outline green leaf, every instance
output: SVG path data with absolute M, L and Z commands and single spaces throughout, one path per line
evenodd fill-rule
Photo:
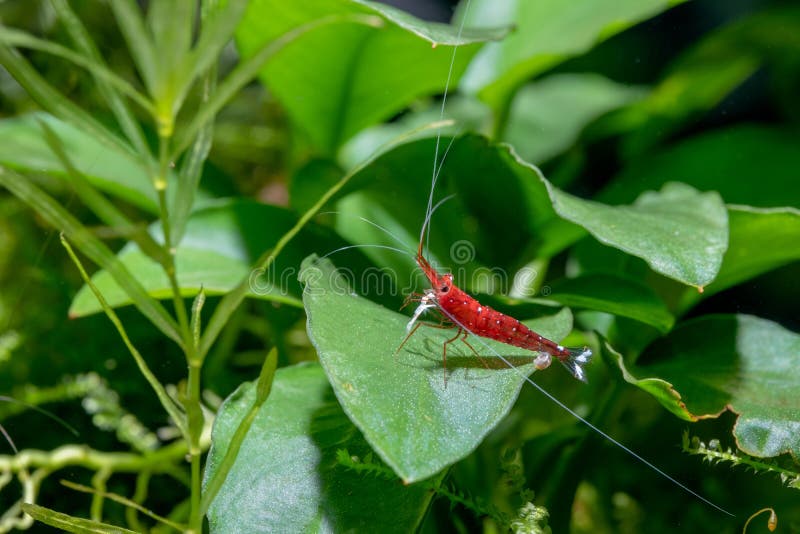
M 94 73 L 94 77 L 98 90 L 109 105 L 120 127 L 138 154 L 143 158 L 151 159 L 150 150 L 141 127 L 136 117 L 121 94 L 125 91 L 116 87 L 111 81 L 106 81 L 105 77 L 99 73 Z M 80 19 L 72 9 L 67 0 L 52 0 L 51 4 L 64 28 L 69 35 L 77 49 L 88 58 L 89 64 L 105 70 L 109 70 L 92 37 Z M 149 100 L 145 99 L 146 107 L 152 114 L 152 105 Z
M 689 184 L 698 189 L 718 191 L 725 202 L 761 207 L 788 206 L 800 208 L 800 182 L 795 169 L 800 168 L 800 153 L 797 149 L 797 137 L 794 132 L 761 126 L 744 124 L 712 131 L 696 136 L 656 153 L 647 154 L 627 167 L 597 198 L 605 203 L 631 202 L 641 191 L 658 189 L 668 182 L 678 180 Z
M 150 95 L 154 97 L 158 94 L 157 88 L 158 84 L 158 56 L 150 34 L 146 31 L 145 22 L 142 16 L 142 11 L 134 0 L 120 0 L 110 4 L 117 24 L 126 41 L 129 50 L 139 72 Z
M 175 253 L 176 272 L 179 286 L 184 297 L 195 295 L 202 287 L 207 295 L 219 295 L 231 290 L 245 278 L 250 277 L 249 296 L 300 307 L 300 288 L 296 281 L 297 268 L 304 255 L 296 248 L 291 250 L 266 274 L 253 267 L 254 262 L 265 251 L 271 248 L 295 221 L 295 216 L 285 209 L 245 200 L 232 200 L 219 202 L 194 212 L 187 225 L 185 235 Z M 168 278 L 160 267 L 133 244 L 127 244 L 118 255 L 119 261 L 131 271 L 151 296 L 158 298 L 171 297 L 171 288 Z M 111 308 L 130 304 L 130 298 L 118 286 L 107 272 L 101 270 L 92 277 L 93 283 L 103 293 Z M 100 311 L 99 304 L 85 285 L 77 294 L 70 308 L 70 316 L 83 316 Z M 308 232 L 305 236 L 304 246 L 329 247 L 331 251 L 343 242 Z M 158 223 L 150 230 L 160 243 L 164 240 Z
M 635 280 L 609 275 L 595 274 L 566 279 L 550 285 L 551 293 L 546 297 L 567 306 L 601 311 L 624 317 L 628 317 L 653 326 L 664 333 L 668 332 L 674 324 L 674 318 L 662 300 L 647 286 Z
M 569 57 L 585 52 L 597 43 L 623 30 L 641 20 L 654 16 L 680 2 L 665 0 L 597 0 L 590 2 L 565 2 L 558 0 L 476 0 L 471 2 L 466 26 L 515 25 L 515 31 L 501 42 L 489 44 L 482 49 L 470 66 L 463 83 L 471 91 L 480 91 L 480 96 L 495 109 L 501 108 L 520 84 Z
M 442 344 L 453 336 L 453 330 L 422 328 L 396 353 L 406 334 L 407 317 L 382 307 L 356 294 L 328 260 L 319 261 L 313 255 L 304 262 L 300 277 L 305 284 L 304 301 L 308 317 L 308 332 L 335 393 L 344 410 L 380 457 L 407 483 L 427 478 L 469 454 L 504 417 L 514 403 L 527 375 L 534 371 L 531 359 L 534 353 L 474 336 L 469 341 L 482 356 L 478 358 L 462 343 L 452 343 L 447 361 L 447 380 L 445 385 L 442 357 Z M 559 313 L 526 323 L 544 336 L 558 341 L 572 329 L 572 316 L 568 309 Z M 501 354 L 520 367 L 509 368 L 496 354 Z
M 800 211 L 792 208 L 759 208 L 732 205 L 728 207 L 730 231 L 729 246 L 727 250 L 718 276 L 702 296 L 695 291 L 686 291 L 679 307 L 683 312 L 699 300 L 796 260 L 800 259 Z
M 123 94 L 137 103 L 146 111 L 152 111 L 152 106 L 145 96 L 140 93 L 128 82 L 103 65 L 97 57 L 86 57 L 90 54 L 80 54 L 57 43 L 36 37 L 25 32 L 0 26 L 0 42 L 7 45 L 37 50 L 57 56 L 85 69 L 94 76 L 98 82 L 108 88 Z M 57 3 L 57 9 L 65 9 Z
M 511 104 L 508 121 L 503 138 L 515 147 L 516 151 L 524 160 L 534 163 L 542 163 L 548 159 L 563 152 L 576 141 L 581 131 L 587 124 L 605 113 L 645 97 L 646 89 L 616 83 L 604 77 L 594 74 L 557 74 L 523 87 L 516 94 Z
M 789 452 L 797 459 L 800 455 L 800 383 L 797 379 L 796 355 L 800 352 L 800 335 L 790 331 L 771 321 L 747 315 L 702 316 L 678 326 L 670 335 L 651 346 L 644 355 L 652 364 L 628 371 L 620 355 L 607 346 L 607 350 L 619 366 L 626 380 L 650 393 L 670 411 L 682 418 L 691 421 L 718 416 L 728 408 L 739 416 L 733 431 L 740 449 L 753 456 L 770 457 Z M 640 379 L 633 374 L 654 377 Z
M 42 112 L 0 120 L 0 136 L 4 140 L 0 145 L 0 163 L 21 171 L 42 172 L 64 175 L 66 172 L 60 160 L 47 144 L 44 133 L 38 121 L 42 121 L 55 133 L 76 169 L 95 187 L 134 204 L 153 213 L 157 213 L 157 197 L 150 178 L 131 153 L 111 149 L 83 130 Z M 174 177 L 169 179 L 174 185 Z
M 401 11 L 377 3 L 318 0 L 299 2 L 286 2 L 279 0 L 256 0 L 251 3 L 237 32 L 237 41 L 243 57 L 248 58 L 265 43 L 306 22 L 333 14 L 374 16 L 381 27 L 350 24 L 331 25 L 305 34 L 271 61 L 261 72 L 261 78 L 285 107 L 292 120 L 308 137 L 317 149 L 330 155 L 344 142 L 364 127 L 387 118 L 400 111 L 416 98 L 441 92 L 446 87 L 453 45 L 461 45 L 454 62 L 451 83 L 455 84 L 482 42 L 502 37 L 505 32 L 491 29 L 465 31 L 459 36 L 458 28 L 419 20 Z
M 29 503 L 22 503 L 22 510 L 40 522 L 66 532 L 81 534 L 83 533 L 106 534 L 135 534 L 134 531 L 101 522 L 75 517 L 65 514 L 37 505 Z
M 240 532 L 301 532 L 327 530 L 338 532 L 412 532 L 418 527 L 433 495 L 425 485 L 404 486 L 397 481 L 353 472 L 338 464 L 336 457 L 337 451 L 343 449 L 363 457 L 370 454 L 369 447 L 341 410 L 320 367 L 316 363 L 279 369 L 276 374 L 271 394 L 256 416 L 231 471 L 208 512 L 211 533 Z M 230 396 L 221 407 L 215 420 L 205 477 L 206 484 L 214 474 L 224 456 L 232 435 L 255 400 L 255 384 L 246 383 Z
M 701 289 L 712 281 L 719 271 L 728 242 L 728 227 L 727 212 L 717 192 L 702 193 L 685 184 L 667 183 L 660 192 L 649 192 L 642 194 L 632 206 L 612 206 L 575 197 L 547 184 L 556 210 L 561 216 L 585 228 L 599 241 L 645 260 L 653 270 L 678 281 Z

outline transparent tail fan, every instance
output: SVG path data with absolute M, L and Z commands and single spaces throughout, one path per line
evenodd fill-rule
M 558 358 L 561 363 L 573 377 L 583 382 L 587 382 L 586 374 L 584 368 L 591 359 L 593 354 L 590 348 L 586 347 L 579 348 L 569 348 L 567 349 L 569 356 L 563 359 Z

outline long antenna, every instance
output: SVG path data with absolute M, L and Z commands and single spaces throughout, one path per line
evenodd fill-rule
M 431 185 L 425 216 L 421 230 L 420 239 L 419 254 L 423 252 L 424 244 L 428 242 L 430 226 L 430 221 L 433 210 L 433 200 L 437 181 L 447 155 L 454 141 L 453 137 L 445 150 L 440 164 L 439 159 L 439 155 L 441 140 L 442 127 L 440 125 L 437 129 L 433 165 Z M 455 62 L 457 52 L 469 10 L 471 0 L 467 0 L 454 47 L 450 62 L 442 100 L 440 110 L 439 122 L 444 120 L 447 98 Z

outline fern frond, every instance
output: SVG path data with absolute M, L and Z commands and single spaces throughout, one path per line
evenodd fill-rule
M 362 474 L 368 474 L 377 477 L 389 480 L 393 480 L 398 478 L 396 474 L 388 467 L 375 461 L 371 452 L 366 455 L 363 459 L 355 455 L 351 455 L 347 449 L 337 449 L 337 462 L 342 466 Z
M 706 461 L 715 463 L 726 462 L 751 468 L 754 472 L 775 473 L 779 475 L 782 483 L 791 488 L 800 489 L 800 472 L 788 469 L 778 464 L 777 460 L 765 459 L 757 459 L 741 452 L 737 452 L 729 447 L 723 450 L 718 439 L 712 439 L 707 444 L 696 437 L 690 438 L 688 432 L 683 434 L 682 447 L 685 452 L 703 456 Z

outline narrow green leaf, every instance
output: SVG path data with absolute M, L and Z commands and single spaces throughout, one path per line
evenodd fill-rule
M 263 364 L 259 377 L 256 383 L 256 393 L 252 405 L 239 424 L 229 442 L 224 456 L 215 468 L 212 476 L 205 481 L 201 507 L 204 516 L 208 511 L 209 507 L 216 497 L 220 489 L 227 479 L 227 477 L 237 458 L 242 445 L 259 411 L 268 398 L 272 388 L 277 367 L 278 352 L 275 346 L 269 352 Z
M 262 367 L 257 383 L 256 399 L 254 404 L 260 407 L 268 398 L 272 387 L 273 381 L 277 366 L 278 353 L 277 348 L 273 347 L 268 354 Z
M 248 4 L 247 0 L 229 0 L 223 7 L 215 9 L 203 22 L 196 45 L 190 53 L 191 63 L 193 69 L 189 77 L 193 81 L 209 68 L 218 58 L 224 46 L 231 40 Z
M 547 183 L 554 207 L 560 216 L 585 228 L 599 241 L 645 260 L 653 270 L 678 281 L 701 289 L 713 281 L 719 271 L 724 253 L 728 245 L 728 223 L 727 212 L 720 196 L 715 192 L 702 193 L 685 184 L 668 182 L 660 192 L 646 192 L 631 206 L 612 206 L 578 198 L 562 191 Z
M 179 173 L 177 190 L 172 208 L 170 211 L 172 228 L 171 238 L 173 246 L 177 246 L 183 237 L 187 221 L 195 202 L 204 165 L 212 146 L 214 127 L 214 120 L 209 120 L 203 128 L 198 132 L 197 137 L 185 157 Z M 217 68 L 213 66 L 206 74 L 203 81 L 203 93 L 200 106 L 206 105 L 216 89 Z
M 150 159 L 150 151 L 139 123 L 127 104 L 113 84 L 107 83 L 102 76 L 95 75 L 95 80 L 101 93 L 109 105 L 117 120 L 128 139 L 142 158 Z M 50 0 L 53 7 L 76 47 L 87 57 L 96 64 L 107 68 L 104 60 L 98 50 L 95 42 L 79 18 L 72 9 L 67 0 Z M 153 112 L 152 104 L 147 100 L 149 112 Z
M 35 504 L 23 503 L 22 506 L 23 511 L 31 516 L 38 521 L 55 528 L 68 532 L 79 534 L 87 533 L 102 534 L 136 534 L 134 531 L 108 524 L 86 519 L 70 516 Z
M 182 71 L 182 64 L 191 46 L 197 7 L 197 2 L 185 2 L 181 0 L 160 0 L 149 5 L 146 17 L 146 23 L 153 40 L 154 49 L 159 51 L 155 58 L 159 79 L 171 84 L 174 73 Z
M 192 305 L 191 318 L 190 325 L 193 338 L 193 344 L 195 348 L 199 347 L 199 341 L 201 333 L 202 317 L 202 311 L 206 298 L 203 288 L 201 287 L 200 291 L 196 295 Z
M 122 496 L 104 491 L 99 491 L 95 488 L 78 484 L 65 480 L 61 480 L 60 483 L 67 488 L 77 491 L 90 494 L 119 503 L 129 509 L 133 509 L 153 519 L 162 524 L 170 527 L 180 532 L 185 530 L 186 526 L 174 522 L 164 517 L 159 516 L 140 504 Z
M 740 449 L 753 456 L 770 457 L 789 452 L 796 458 L 800 455 L 800 383 L 797 379 L 796 356 L 800 351 L 800 334 L 792 332 L 771 321 L 747 315 L 720 315 L 700 317 L 680 325 L 667 337 L 648 348 L 640 362 L 653 361 L 648 365 L 640 365 L 628 372 L 620 355 L 607 345 L 608 354 L 620 368 L 626 381 L 636 385 L 651 394 L 669 410 L 679 417 L 691 421 L 718 416 L 728 408 L 739 416 L 733 431 Z M 640 379 L 636 375 L 654 377 Z
M 17 81 L 41 107 L 108 147 L 131 156 L 135 164 L 141 166 L 143 171 L 147 172 L 145 168 L 136 158 L 131 148 L 117 136 L 96 120 L 86 111 L 74 104 L 54 88 L 16 51 L 0 43 L 0 62 Z
M 125 267 L 103 243 L 91 234 L 84 226 L 53 199 L 31 183 L 29 179 L 0 166 L 0 184 L 4 186 L 16 196 L 31 207 L 52 226 L 65 233 L 76 246 L 94 262 L 107 270 L 143 314 L 161 331 L 180 345 L 182 342 L 175 321 L 159 303 L 148 296 L 144 289 Z
M 356 294 L 329 261 L 310 256 L 304 263 L 300 276 L 305 285 L 304 300 L 308 317 L 308 332 L 335 393 L 344 410 L 380 457 L 407 483 L 426 479 L 472 452 L 509 411 L 528 375 L 535 370 L 531 362 L 536 353 L 481 338 L 470 338 L 472 346 L 482 355 L 477 358 L 463 343 L 451 343 L 448 350 L 446 384 L 442 358 L 443 343 L 454 336 L 452 330 L 423 327 L 397 352 L 406 335 L 408 317 L 382 307 Z M 565 309 L 558 313 L 525 323 L 545 337 L 558 341 L 572 329 L 572 315 Z M 510 368 L 494 354 L 501 354 L 519 367 Z
M 155 242 L 143 226 L 136 226 L 116 207 L 91 186 L 86 178 L 75 168 L 65 150 L 63 144 L 51 126 L 46 121 L 39 119 L 39 123 L 44 133 L 45 140 L 66 171 L 68 177 L 66 185 L 72 189 L 85 205 L 95 213 L 99 219 L 124 235 L 128 236 L 149 256 L 162 265 L 167 265 L 164 249 Z
M 662 300 L 647 286 L 635 280 L 615 276 L 596 274 L 561 280 L 550 286 L 551 293 L 546 297 L 567 306 L 601 311 L 624 317 L 628 317 L 655 327 L 664 333 L 668 332 L 674 324 L 674 318 Z
M 152 113 L 153 107 L 149 100 L 124 79 L 120 77 L 93 58 L 88 58 L 69 49 L 57 43 L 35 37 L 23 31 L 0 26 L 0 42 L 6 45 L 33 49 L 45 52 L 67 60 L 76 65 L 86 69 L 97 79 L 130 98 L 145 110 Z
M 118 0 L 109 4 L 115 16 L 116 21 L 126 41 L 137 68 L 149 93 L 153 97 L 157 96 L 158 77 L 157 54 L 150 36 L 147 31 L 141 11 L 135 0 Z
M 241 19 L 248 4 L 248 0 L 230 0 L 221 7 L 217 7 L 202 15 L 199 37 L 195 46 L 189 53 L 185 62 L 184 76 L 174 81 L 178 85 L 176 89 L 176 99 L 179 104 L 183 102 L 192 84 L 208 70 L 212 68 L 219 57 L 223 48 L 232 38 L 235 30 Z
M 82 264 L 62 232 L 61 242 L 78 270 L 82 278 L 94 295 L 102 308 L 120 335 L 142 374 L 153 389 L 162 405 L 184 437 L 188 440 L 187 424 L 186 419 L 160 382 L 150 369 L 140 352 L 136 349 L 128 336 L 124 326 L 112 308 L 108 306 L 102 294 L 92 283 Z
M 208 511 L 210 531 L 216 534 L 239 532 L 303 532 L 325 530 L 340 532 L 413 532 L 418 528 L 434 495 L 429 485 L 404 485 L 398 480 L 351 471 L 337 462 L 337 452 L 343 449 L 362 458 L 371 454 L 369 447 L 338 406 L 319 364 L 305 364 L 281 369 L 276 372 L 272 393 L 256 415 L 228 476 Z M 219 470 L 235 431 L 252 407 L 256 394 L 254 383 L 246 383 L 230 396 L 221 407 L 215 420 L 204 480 L 205 488 Z M 441 482 L 433 480 L 434 488 Z

